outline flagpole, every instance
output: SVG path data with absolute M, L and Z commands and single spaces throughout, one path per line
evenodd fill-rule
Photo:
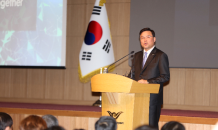
M 81 82 L 86 83 L 95 75 L 100 73 L 100 74 L 105 73 L 107 73 L 107 67 L 111 65 L 115 61 L 112 40 L 110 30 L 110 25 L 109 20 L 107 15 L 106 6 L 105 7 L 106 0 L 96 0 L 96 1 L 93 8 L 92 13 L 82 45 L 79 56 L 79 64 L 78 68 L 79 78 Z M 99 100 L 98 100 L 92 105 L 101 107 L 101 104 L 102 98 L 100 95 Z

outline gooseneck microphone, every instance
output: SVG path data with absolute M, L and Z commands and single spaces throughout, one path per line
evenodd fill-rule
M 131 52 L 120 59 L 115 62 L 111 64 L 107 67 L 107 74 L 109 70 L 109 67 L 116 63 L 127 56 L 134 53 L 134 51 Z

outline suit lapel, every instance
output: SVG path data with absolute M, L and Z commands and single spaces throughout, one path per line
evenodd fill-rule
M 143 57 L 143 52 L 145 51 L 141 51 L 140 56 L 139 54 L 139 59 L 142 59 L 142 60 L 138 60 L 140 61 L 140 65 L 139 63 L 140 67 L 141 68 L 142 68 Z
M 156 55 L 156 46 L 151 52 L 142 70 L 143 71 L 150 63 Z

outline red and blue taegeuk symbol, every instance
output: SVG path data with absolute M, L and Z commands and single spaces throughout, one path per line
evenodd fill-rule
M 88 26 L 88 27 L 85 37 L 85 44 L 88 45 L 93 45 L 98 42 L 101 38 L 103 33 L 101 25 L 97 22 L 95 21 L 91 21 Z

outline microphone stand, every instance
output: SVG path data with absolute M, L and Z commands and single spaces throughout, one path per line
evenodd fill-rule
M 114 64 L 121 60 L 127 56 L 134 53 L 134 51 L 131 52 L 120 59 L 115 62 L 111 64 L 107 67 L 107 74 L 109 71 L 109 67 L 110 67 Z

